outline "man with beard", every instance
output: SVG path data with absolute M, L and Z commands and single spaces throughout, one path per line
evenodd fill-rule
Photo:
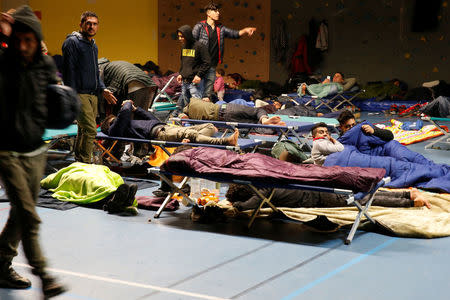
M 78 126 L 78 132 L 75 145 L 75 159 L 80 162 L 91 163 L 91 159 L 93 147 L 93 142 L 96 136 L 96 121 L 98 100 L 97 96 L 100 92 L 109 104 L 116 104 L 117 100 L 111 91 L 106 88 L 99 75 L 98 60 L 98 49 L 93 38 L 97 33 L 99 21 L 97 15 L 93 12 L 88 11 L 81 14 L 80 31 L 69 34 L 64 42 L 62 47 L 63 59 L 63 76 L 64 84 L 69 86 L 76 90 L 81 100 L 81 111 L 77 120 Z

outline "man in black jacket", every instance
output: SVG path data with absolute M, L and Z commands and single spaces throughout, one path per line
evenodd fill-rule
M 192 28 L 187 25 L 183 25 L 178 29 L 177 33 L 179 41 L 182 43 L 181 58 L 180 74 L 177 78 L 177 80 L 182 86 L 182 96 L 178 102 L 179 111 L 188 104 L 191 98 L 201 98 L 203 91 L 201 85 L 202 80 L 209 68 L 210 57 L 209 56 L 208 49 L 204 45 L 197 41 L 195 41 L 192 35 Z
M 93 143 L 96 136 L 96 120 L 98 109 L 98 100 L 97 96 L 100 92 L 109 104 L 115 104 L 117 100 L 111 91 L 106 88 L 99 75 L 98 60 L 98 49 L 94 39 L 98 28 L 98 18 L 96 14 L 88 11 L 81 15 L 80 32 L 73 32 L 67 37 L 62 46 L 63 60 L 63 76 L 64 84 L 69 86 L 78 92 L 82 105 L 81 112 L 78 117 L 77 121 L 78 125 L 78 132 L 75 147 L 75 160 L 90 164 L 93 148 Z
M 46 92 L 48 84 L 56 84 L 59 80 L 56 75 L 56 66 L 51 58 L 42 54 L 40 44 L 43 38 L 40 22 L 28 6 L 21 6 L 13 15 L 4 14 L 0 15 L 0 35 L 7 39 L 9 47 L 4 50 L 0 48 L 0 129 L 0 176 L 6 188 L 6 192 L 11 206 L 8 220 L 0 236 L 0 287 L 7 288 L 23 289 L 31 286 L 31 282 L 15 272 L 11 265 L 12 260 L 17 254 L 18 245 L 21 240 L 24 252 L 34 274 L 41 278 L 44 297 L 50 297 L 63 293 L 66 289 L 46 272 L 46 261 L 39 244 L 38 235 L 40 219 L 36 211 L 35 205 L 40 188 L 40 181 L 45 170 L 47 148 L 42 139 L 47 121 L 47 111 Z
M 338 117 L 337 119 L 339 123 L 339 128 L 342 135 L 353 127 L 357 124 L 355 117 L 352 112 L 348 110 L 344 110 Z M 370 126 L 371 125 L 363 125 L 361 129 L 365 133 L 369 135 L 374 135 L 387 142 L 393 140 L 394 136 L 392 132 L 388 130 Z

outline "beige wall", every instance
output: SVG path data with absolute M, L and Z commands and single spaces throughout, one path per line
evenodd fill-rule
M 256 33 L 251 37 L 245 36 L 237 40 L 225 39 L 225 47 L 224 64 L 219 66 L 219 68 L 224 68 L 226 73 L 239 73 L 247 79 L 257 79 L 265 81 L 269 79 L 270 51 L 270 19 L 271 15 L 270 0 L 257 0 L 248 2 L 240 1 L 221 1 L 222 5 L 221 14 L 221 22 L 226 26 L 235 29 L 241 29 L 248 26 L 258 27 Z M 198 21 L 205 19 L 205 13 L 201 10 L 209 1 L 205 0 L 197 1 L 159 0 L 159 6 L 158 10 L 159 14 L 159 65 L 163 71 L 170 69 L 174 71 L 178 71 L 180 66 L 180 45 L 176 37 L 176 30 L 182 25 L 188 24 L 193 27 Z
M 83 11 L 90 10 L 96 12 L 100 20 L 99 30 L 95 38 L 99 49 L 99 57 L 106 57 L 112 60 L 124 60 L 134 63 L 144 63 L 149 60 L 158 61 L 157 29 L 158 31 L 157 0 L 130 0 L 126 1 L 114 0 L 94 0 L 72 1 L 50 0 L 29 0 L 29 5 L 36 11 L 41 11 L 45 41 L 51 54 L 61 54 L 61 47 L 65 37 L 73 31 L 79 30 L 80 16 Z

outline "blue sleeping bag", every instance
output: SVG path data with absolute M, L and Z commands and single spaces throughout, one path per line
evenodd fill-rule
M 373 135 L 367 135 L 361 130 L 361 126 L 365 124 L 372 125 L 366 121 L 357 125 L 344 134 L 339 140 L 344 146 L 344 151 L 334 153 L 328 156 L 325 161 L 324 166 L 362 167 L 383 168 L 386 170 L 386 176 L 391 176 L 391 182 L 386 187 L 399 188 L 409 187 L 413 186 L 425 189 L 437 190 L 450 193 L 450 166 L 445 164 L 436 164 L 420 154 L 410 150 L 398 142 L 394 140 L 387 142 Z

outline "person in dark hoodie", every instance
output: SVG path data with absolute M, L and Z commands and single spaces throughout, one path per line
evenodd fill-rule
M 204 45 L 197 41 L 195 41 L 192 35 L 192 28 L 187 25 L 183 25 L 178 29 L 177 33 L 179 41 L 182 43 L 181 58 L 180 74 L 177 78 L 177 80 L 182 86 L 182 95 L 178 102 L 178 109 L 180 110 L 188 104 L 191 98 L 201 98 L 203 92 L 201 85 L 202 80 L 209 68 L 210 57 L 209 56 L 208 49 Z
M 107 135 L 117 137 L 124 137 L 142 139 L 154 139 L 162 141 L 183 142 L 189 142 L 210 144 L 223 145 L 229 145 L 236 146 L 239 135 L 237 128 L 234 133 L 228 137 L 224 138 L 220 138 L 212 137 L 217 131 L 214 125 L 209 123 L 186 127 L 172 126 L 163 123 L 151 113 L 139 107 L 136 107 L 131 100 L 125 100 L 117 117 L 113 115 L 107 116 L 101 125 L 102 132 Z
M 0 176 L 6 188 L 6 192 L 11 205 L 9 217 L 0 235 L 0 287 L 7 288 L 23 289 L 31 286 L 31 281 L 17 274 L 11 266 L 12 260 L 17 254 L 18 244 L 22 241 L 23 250 L 34 274 L 41 278 L 43 295 L 48 298 L 62 293 L 67 289 L 46 272 L 46 261 L 39 244 L 38 236 L 40 220 L 35 207 L 40 187 L 40 181 L 44 173 L 47 147 L 42 139 L 47 122 L 47 86 L 59 82 L 56 73 L 56 67 L 51 57 L 41 54 L 40 43 L 43 38 L 41 24 L 29 6 L 22 6 L 11 15 L 2 13 L 0 17 L 0 33 L 10 46 L 6 49 L 0 49 L 0 129 Z
M 69 34 L 64 42 L 62 46 L 63 60 L 63 78 L 64 84 L 69 86 L 77 91 L 81 100 L 82 108 L 77 120 L 78 126 L 78 132 L 75 145 L 75 159 L 80 162 L 91 163 L 93 147 L 93 142 L 96 136 L 96 120 L 98 108 L 98 100 L 97 96 L 100 92 L 109 104 L 116 104 L 117 100 L 111 91 L 106 88 L 99 75 L 98 58 L 98 49 L 94 39 L 98 28 L 98 18 L 95 13 L 87 11 L 81 15 L 80 31 Z

